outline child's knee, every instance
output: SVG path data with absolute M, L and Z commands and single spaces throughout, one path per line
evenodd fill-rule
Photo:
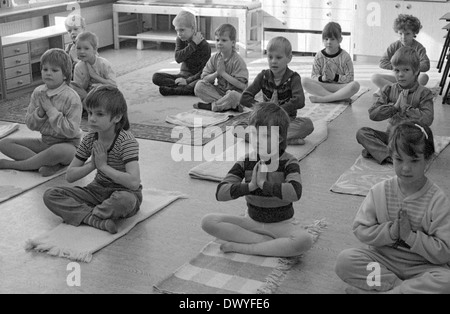
M 359 82 L 353 81 L 351 84 L 352 93 L 353 91 L 355 94 L 360 90 L 360 86 Z
M 53 212 L 53 206 L 56 200 L 60 198 L 62 194 L 60 189 L 58 188 L 51 188 L 46 190 L 43 196 L 43 201 L 47 208 Z
M 219 215 L 214 214 L 210 214 L 203 217 L 203 218 L 201 222 L 201 226 L 203 230 L 209 234 L 214 234 L 217 230 L 217 226 L 220 222 L 220 218 Z
M 302 231 L 295 235 L 292 239 L 294 242 L 294 247 L 295 255 L 300 255 L 311 249 L 313 245 L 313 239 L 311 235 L 307 232 L 306 231 Z
M 0 140 L 0 150 L 11 145 L 12 143 L 12 139 L 8 138 L 4 138 L 6 139 Z
M 356 138 L 358 143 L 363 143 L 367 137 L 367 135 L 370 131 L 370 128 L 364 127 L 357 131 Z
M 205 81 L 201 80 L 196 83 L 194 90 L 195 95 L 197 96 L 203 93 L 206 88 L 208 88 L 208 83 Z
M 116 192 L 111 195 L 111 200 L 114 205 L 115 209 L 115 213 L 116 212 L 118 217 L 113 217 L 116 218 L 124 218 L 129 214 L 134 211 L 137 205 L 137 199 L 135 195 L 129 192 L 123 192 L 125 191 L 121 192 Z
M 335 268 L 335 272 L 339 278 L 340 278 L 344 281 L 347 281 L 346 280 L 352 272 L 352 267 L 355 257 L 355 250 L 353 249 L 349 249 L 341 252 L 338 256 L 336 260 Z

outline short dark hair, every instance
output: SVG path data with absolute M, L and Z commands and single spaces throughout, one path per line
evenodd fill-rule
M 395 67 L 401 66 L 402 65 L 406 66 L 410 66 L 414 72 L 419 72 L 420 70 L 420 57 L 417 51 L 410 47 L 401 47 L 401 48 L 397 50 L 393 57 L 391 59 L 391 64 Z
M 90 110 L 98 108 L 104 108 L 107 113 L 111 114 L 112 118 L 122 115 L 122 119 L 116 124 L 116 132 L 122 129 L 126 130 L 130 130 L 130 125 L 128 117 L 128 110 L 126 101 L 123 95 L 120 90 L 116 87 L 109 85 L 100 85 L 90 91 L 85 100 L 86 108 Z
M 404 151 L 408 156 L 417 158 L 419 154 L 424 154 L 425 160 L 430 160 L 435 153 L 434 138 L 432 131 L 428 126 L 421 123 L 412 121 L 413 122 L 404 122 L 395 127 L 391 132 L 389 143 L 389 148 L 392 156 L 393 152 Z
M 276 104 L 269 102 L 261 103 L 256 105 L 254 110 L 250 116 L 249 121 L 249 125 L 257 128 L 262 127 L 279 127 L 279 135 L 281 140 L 280 144 L 280 148 L 284 150 L 287 148 L 287 136 L 290 123 L 290 119 L 286 111 Z
M 330 38 L 341 39 L 342 39 L 342 30 L 341 25 L 335 22 L 329 22 L 324 28 L 322 34 L 322 39 Z
M 51 65 L 60 67 L 63 75 L 64 75 L 66 84 L 70 84 L 72 77 L 72 62 L 70 56 L 63 50 L 59 48 L 53 48 L 48 50 L 41 56 L 40 63 L 41 70 L 46 63 Z
M 394 31 L 397 32 L 401 30 L 410 30 L 417 34 L 419 33 L 423 26 L 418 18 L 412 15 L 400 14 L 394 22 Z
M 236 41 L 237 37 L 237 33 L 236 29 L 233 25 L 229 24 L 221 24 L 215 31 L 215 35 L 218 36 L 222 36 L 226 33 L 228 33 L 229 36 L 231 41 Z

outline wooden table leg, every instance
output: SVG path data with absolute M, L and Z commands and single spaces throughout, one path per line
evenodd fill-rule
M 118 50 L 119 48 L 120 50 L 119 33 L 119 13 L 114 11 L 113 12 L 113 31 L 114 45 L 114 49 Z

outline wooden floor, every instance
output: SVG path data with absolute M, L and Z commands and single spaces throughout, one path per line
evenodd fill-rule
M 171 144 L 158 142 L 141 141 L 141 166 L 144 185 L 167 190 L 177 190 L 190 195 L 189 199 L 177 202 L 133 229 L 129 234 L 95 254 L 92 263 L 81 265 L 81 287 L 70 287 L 65 283 L 69 272 L 67 268 L 70 261 L 41 254 L 25 252 L 23 248 L 25 241 L 55 227 L 61 221 L 47 210 L 42 201 L 42 195 L 48 187 L 67 185 L 61 177 L 0 205 L 0 293 L 153 293 L 152 286 L 173 272 L 196 255 L 212 238 L 202 232 L 199 225 L 202 217 L 207 213 L 216 212 L 239 214 L 243 212 L 245 204 L 243 199 L 230 203 L 216 203 L 215 198 L 216 184 L 190 179 L 187 172 L 199 162 L 174 163 L 170 157 Z M 346 286 L 334 274 L 334 261 L 341 250 L 360 245 L 351 233 L 351 222 L 363 198 L 334 194 L 328 191 L 339 176 L 353 164 L 361 150 L 355 139 L 357 128 L 364 126 L 373 126 L 383 129 L 385 125 L 369 122 L 367 110 L 372 100 L 371 93 L 367 94 L 329 125 L 329 138 L 312 154 L 301 162 L 304 196 L 296 206 L 296 218 L 305 222 L 325 218 L 329 225 L 311 251 L 306 254 L 301 264 L 290 273 L 278 293 L 343 293 Z M 173 47 L 163 51 L 148 49 L 139 52 L 132 47 L 118 51 L 108 50 L 100 53 L 114 64 L 128 58 L 150 58 L 164 54 L 171 56 Z M 450 149 L 447 149 L 435 162 L 429 173 L 430 177 L 448 193 L 450 189 Z M 440 97 L 436 103 L 436 119 L 433 129 L 437 135 L 450 135 L 450 106 L 442 106 Z M 355 63 L 356 79 L 368 84 L 370 75 L 378 69 L 376 65 Z M 431 74 L 434 86 L 438 79 L 437 71 L 433 70 Z M 89 180 L 83 180 L 78 184 L 86 184 Z

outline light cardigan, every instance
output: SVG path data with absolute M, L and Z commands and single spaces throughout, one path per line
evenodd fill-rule
M 416 260 L 421 260 L 425 263 L 430 263 L 436 265 L 450 265 L 450 201 L 440 188 L 428 180 L 427 184 L 418 192 L 411 196 L 403 198 L 398 185 L 398 177 L 393 178 L 378 184 L 372 188 L 359 210 L 353 224 L 353 232 L 360 241 L 370 246 L 379 248 L 386 247 L 393 247 L 398 239 L 392 239 L 390 230 L 394 222 L 391 217 L 400 211 L 400 207 L 407 212 L 412 226 L 412 231 L 407 239 L 402 239 L 409 245 L 410 249 L 402 247 L 396 249 L 405 252 L 405 258 Z M 393 194 L 398 196 L 398 208 L 392 200 Z M 392 208 L 387 208 L 389 203 Z

